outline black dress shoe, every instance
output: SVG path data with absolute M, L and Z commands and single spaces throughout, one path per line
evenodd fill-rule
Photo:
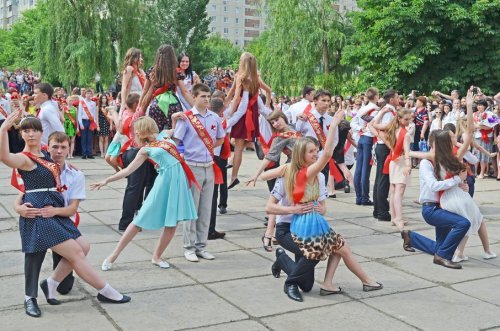
M 91 155 L 90 156 L 89 154 L 88 159 L 95 159 L 95 157 Z
M 98 292 L 97 299 L 102 302 L 103 302 L 119 304 L 126 303 L 130 301 L 131 301 L 131 297 L 124 295 L 123 296 L 121 300 L 114 300 L 106 297 L 99 293 Z
M 293 284 L 287 285 L 285 282 L 284 287 L 284 291 L 290 299 L 295 300 L 293 301 L 303 302 L 303 299 L 296 284 Z
M 39 317 L 41 316 L 41 312 L 38 306 L 36 298 L 31 298 L 26 301 L 25 299 L 24 305 L 26 314 L 32 317 Z
M 240 183 L 239 179 L 237 177 L 228 187 L 227 189 L 229 189 L 227 190 L 231 189 Z
M 219 213 L 222 214 L 226 214 L 227 212 L 227 208 L 225 207 L 219 207 Z
M 46 298 L 47 303 L 51 305 L 60 305 L 61 303 L 60 301 L 56 299 L 52 299 L 48 298 L 49 293 L 47 281 L 46 279 L 40 282 L 40 286 Z
M 389 219 L 383 218 L 378 218 L 376 219 L 380 222 L 390 222 L 391 221 L 390 217 Z
M 83 154 L 82 159 L 87 159 L 87 157 L 88 156 L 84 155 Z
M 362 204 L 360 205 L 367 206 L 372 206 L 375 204 L 371 201 L 369 200 L 365 202 L 360 203 Z
M 462 269 L 462 265 L 458 263 L 448 260 L 435 254 L 434 257 L 434 261 L 433 259 L 434 264 L 437 264 L 448 268 L 455 269 Z
M 208 234 L 208 240 L 224 239 L 224 238 L 226 234 L 227 233 L 215 231 L 213 232 Z
M 415 249 L 411 247 L 410 234 L 409 236 L 410 231 L 406 230 L 404 230 L 401 232 L 401 236 L 403 240 L 403 247 L 405 251 L 411 252 L 415 252 Z

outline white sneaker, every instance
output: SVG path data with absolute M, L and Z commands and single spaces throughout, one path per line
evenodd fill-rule
M 483 259 L 492 259 L 497 257 L 496 253 L 492 252 L 490 253 L 484 252 L 483 257 Z
M 198 262 L 199 260 L 196 253 L 192 251 L 185 251 L 184 254 L 185 257 L 188 261 L 193 262 Z
M 461 257 L 455 255 L 454 257 L 453 255 L 452 262 L 458 263 L 466 261 L 470 260 L 469 259 L 468 257 L 464 255 L 465 256 Z
M 111 269 L 113 264 L 113 263 L 108 262 L 107 259 L 105 259 L 102 264 L 101 269 L 103 271 L 107 271 Z
M 161 260 L 158 262 L 156 262 L 152 260 L 152 264 L 158 266 L 158 267 L 163 269 L 170 268 L 169 262 L 168 264 L 166 261 Z
M 196 251 L 195 255 L 204 259 L 211 260 L 215 259 L 215 257 L 210 253 L 204 250 L 200 250 L 202 251 Z

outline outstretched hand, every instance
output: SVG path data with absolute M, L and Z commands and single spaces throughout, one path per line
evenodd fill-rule
M 107 181 L 105 180 L 97 183 L 90 184 L 90 189 L 93 190 L 99 190 L 99 189 L 107 184 Z
M 343 110 L 336 110 L 338 111 L 334 114 L 332 124 L 334 125 L 338 125 L 341 121 L 345 119 L 345 110 L 341 109 Z
M 17 120 L 21 115 L 22 111 L 20 110 L 13 112 L 7 116 L 7 117 L 0 127 L 5 128 L 5 130 L 9 130 L 15 123 Z
M 257 179 L 257 176 L 255 176 L 253 177 L 249 180 L 245 182 L 245 186 L 249 186 L 253 181 L 253 186 L 255 187 Z

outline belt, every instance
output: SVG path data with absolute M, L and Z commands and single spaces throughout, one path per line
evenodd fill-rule
M 423 202 L 422 205 L 425 206 L 439 206 L 439 203 L 435 202 Z
M 213 161 L 205 163 L 200 163 L 188 161 L 186 161 L 186 165 L 187 164 L 191 166 L 194 166 L 199 167 L 208 168 L 212 166 L 214 162 Z
M 48 191 L 56 192 L 58 191 L 57 188 L 53 187 L 54 188 L 42 188 L 38 189 L 26 190 L 25 193 L 29 193 L 42 192 L 50 192 Z

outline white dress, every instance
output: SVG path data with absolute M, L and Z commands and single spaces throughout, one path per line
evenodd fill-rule
M 469 193 L 464 191 L 457 186 L 454 187 L 445 191 L 442 195 L 440 200 L 441 208 L 448 211 L 459 215 L 465 218 L 470 221 L 471 225 L 467 234 L 469 236 L 477 233 L 482 221 L 483 221 L 483 216 L 480 211 L 477 205 Z M 442 169 L 441 177 L 445 179 L 445 173 Z

